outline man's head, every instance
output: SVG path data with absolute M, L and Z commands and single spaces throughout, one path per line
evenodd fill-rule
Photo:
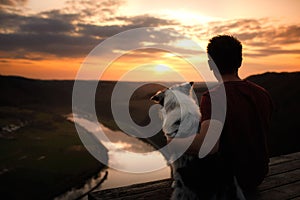
M 207 52 L 218 68 L 219 71 L 221 75 L 228 74 L 232 74 L 237 72 L 239 67 L 241 66 L 242 60 L 242 45 L 239 40 L 232 36 L 228 35 L 219 35 L 210 39 L 209 43 L 207 47 Z

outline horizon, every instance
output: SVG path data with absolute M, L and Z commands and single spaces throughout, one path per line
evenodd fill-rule
M 118 82 L 137 83 L 154 83 L 152 84 L 158 83 L 156 84 L 163 83 L 182 83 L 186 81 L 155 81 L 157 82 L 151 81 L 147 81 L 129 80 L 107 80 L 83 79 L 45 79 L 33 78 L 24 76 L 16 75 L 10 75 L 0 74 L 0 77 L 7 77 L 16 78 L 33 80 L 42 81 L 89 81 L 108 82 Z M 300 73 L 300 70 L 297 71 L 289 72 L 284 71 L 280 72 L 275 72 L 269 71 L 257 74 L 252 74 L 241 80 L 244 80 L 250 78 L 248 77 L 264 75 L 269 74 L 283 74 L 296 73 Z M 206 81 L 208 82 L 202 81 L 197 81 L 191 80 L 189 81 L 193 81 L 197 84 L 206 83 L 216 83 L 219 81 Z
M 47 0 L 42 3 L 36 0 L 5 0 L 0 3 L 1 17 L 3 23 L 0 29 L 0 73 L 6 75 L 14 75 L 45 80 L 74 80 L 83 65 L 87 67 L 83 80 L 91 79 L 100 70 L 104 70 L 99 79 L 110 80 L 119 80 L 124 78 L 128 81 L 162 81 L 193 80 L 199 82 L 207 76 L 210 81 L 214 80 L 208 69 L 205 50 L 209 39 L 215 35 L 224 34 L 229 34 L 238 38 L 243 45 L 243 63 L 238 75 L 243 79 L 252 75 L 268 72 L 290 72 L 299 71 L 300 57 L 300 31 L 299 14 L 300 1 L 294 0 L 281 1 L 277 0 L 267 0 L 262 2 L 258 0 L 203 1 L 193 0 L 188 4 L 167 0 L 158 4 L 151 4 L 145 0 L 125 0 L 121 1 L 113 0 L 53 1 Z M 137 32 L 128 38 L 120 38 L 98 55 L 93 55 L 105 42 L 116 39 L 119 35 L 130 30 L 135 31 L 143 27 L 151 27 L 157 29 L 146 35 L 141 35 Z M 129 49 L 132 45 L 139 48 Z M 110 61 L 106 59 L 116 57 Z

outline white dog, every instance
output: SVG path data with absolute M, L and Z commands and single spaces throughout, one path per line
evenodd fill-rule
M 230 179 L 230 182 L 223 183 L 219 183 L 219 176 L 223 176 L 222 172 L 222 165 L 218 156 L 208 156 L 204 159 L 200 159 L 195 154 L 195 156 L 184 154 L 177 159 L 178 156 L 172 152 L 170 161 L 175 161 L 171 163 L 172 174 L 174 181 L 172 185 L 173 189 L 171 200 L 194 200 L 205 199 L 210 200 L 215 199 L 229 200 L 240 199 L 244 200 L 245 198 L 235 178 Z M 161 113 L 163 121 L 163 131 L 166 137 L 179 137 L 184 138 L 196 134 L 200 128 L 199 124 L 201 116 L 198 106 L 193 98 L 192 92 L 193 82 L 186 83 L 175 85 L 162 91 L 158 91 L 155 95 L 151 97 L 151 100 L 162 105 Z
M 192 96 L 192 90 L 193 82 L 189 82 L 191 83 L 186 83 L 175 85 L 163 91 L 159 91 L 154 95 L 150 99 L 162 105 L 161 113 L 163 121 L 163 131 L 166 137 L 187 137 L 197 133 L 201 115 L 200 114 L 199 108 Z M 182 200 L 191 199 L 189 200 L 198 199 L 197 195 L 193 191 L 186 187 L 180 175 L 177 170 L 181 168 L 187 167 L 188 163 L 195 159 L 198 159 L 198 157 L 184 154 L 174 161 L 171 165 L 172 173 L 174 181 L 172 185 L 174 189 L 171 199 Z M 171 161 L 176 156 L 175 154 L 171 155 Z

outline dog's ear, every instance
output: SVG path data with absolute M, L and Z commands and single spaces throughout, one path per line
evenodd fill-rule
M 160 101 L 159 100 L 158 96 L 156 95 L 152 95 L 154 96 L 151 96 L 150 100 L 156 102 Z
M 161 104 L 163 107 L 164 101 L 164 92 L 158 91 L 160 92 L 158 92 L 150 98 L 150 100 L 155 102 L 156 103 Z
M 157 92 L 157 93 L 150 97 L 150 100 L 156 102 L 154 103 L 159 103 L 161 99 L 162 92 L 160 91 Z

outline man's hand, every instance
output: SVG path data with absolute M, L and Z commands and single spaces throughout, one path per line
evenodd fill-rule
M 222 123 L 216 120 L 206 120 L 201 123 L 200 133 L 190 136 L 186 138 L 173 138 L 167 137 L 167 143 L 169 146 L 169 150 L 174 153 L 178 152 L 180 153 L 181 151 L 186 149 L 185 153 L 194 155 L 198 155 L 201 158 L 205 157 L 208 154 L 213 154 L 217 152 L 219 147 L 219 138 L 223 127 Z M 188 144 L 190 146 L 187 148 Z

